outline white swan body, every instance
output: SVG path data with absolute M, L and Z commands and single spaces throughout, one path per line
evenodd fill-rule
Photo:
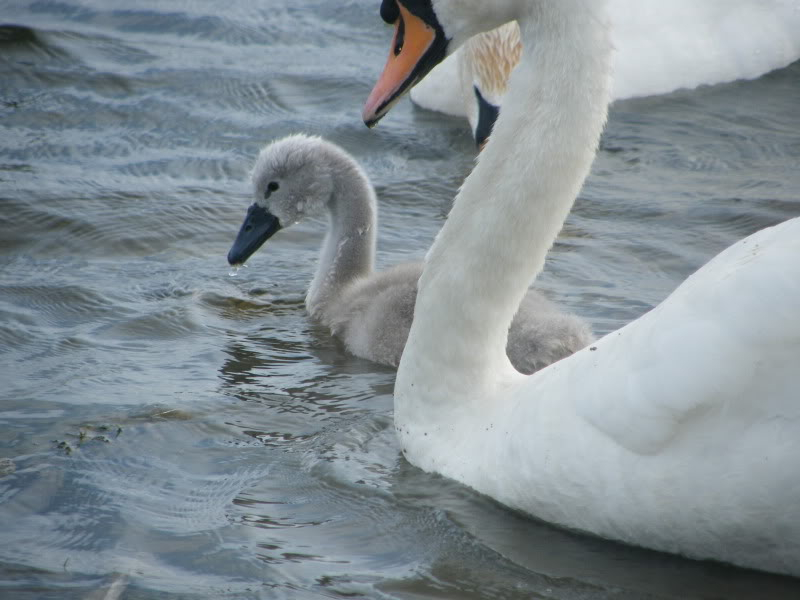
M 743 79 L 753 79 L 800 59 L 800 2 L 793 0 L 706 0 L 699 2 L 692 0 L 608 0 L 608 12 L 613 25 L 612 40 L 615 47 L 613 100 L 669 93 L 676 90 Z M 411 91 L 411 99 L 421 107 L 467 118 L 474 134 L 478 126 L 478 105 L 474 91 L 479 90 L 497 108 L 501 105 L 510 69 L 518 58 L 519 31 L 515 24 L 506 24 L 496 31 L 479 34 L 438 65 L 431 74 Z
M 403 263 L 379 273 L 373 270 L 377 224 L 377 206 L 375 192 L 366 174 L 353 157 L 337 145 L 317 137 L 292 135 L 269 144 L 261 150 L 252 173 L 254 201 L 229 256 L 231 264 L 242 263 L 279 229 L 296 223 L 311 215 L 327 214 L 330 224 L 322 249 L 318 266 L 306 298 L 306 306 L 310 314 L 343 341 L 348 351 L 357 356 L 390 366 L 397 366 L 410 329 L 417 292 L 417 282 L 422 271 L 422 263 Z M 516 368 L 525 373 L 531 373 L 584 347 L 593 340 L 589 326 L 576 316 L 564 313 L 538 292 L 531 290 L 522 299 L 511 326 L 506 350 Z
M 648 314 L 569 357 L 527 378 L 512 370 L 504 354 L 505 332 L 520 298 L 542 264 L 590 168 L 604 122 L 610 94 L 611 39 L 602 13 L 604 2 L 579 0 L 496 0 L 491 3 L 463 0 L 414 1 L 415 14 L 405 11 L 400 18 L 435 18 L 445 44 L 457 45 L 482 28 L 517 18 L 524 42 L 522 61 L 512 76 L 504 106 L 489 142 L 458 194 L 449 217 L 430 250 L 420 282 L 413 324 L 399 367 L 395 390 L 395 423 L 404 454 L 415 466 L 453 478 L 507 505 L 553 523 L 649 548 L 800 576 L 800 222 L 799 218 L 754 234 L 720 254 Z M 404 91 L 382 79 L 365 106 L 365 121 L 373 124 L 397 98 L 384 98 L 384 90 Z M 482 247 L 484 238 L 497 239 L 497 231 L 513 232 L 498 243 Z M 436 350 L 443 343 L 460 351 L 443 356 Z

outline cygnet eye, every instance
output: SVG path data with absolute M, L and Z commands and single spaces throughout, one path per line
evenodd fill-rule
M 265 190 L 264 194 L 264 198 L 267 199 L 270 197 L 271 193 L 277 191 L 280 187 L 278 183 L 274 181 L 270 181 L 272 182 L 269 182 Z

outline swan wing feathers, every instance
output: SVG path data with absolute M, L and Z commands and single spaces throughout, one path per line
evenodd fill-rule
M 710 416 L 709 427 L 732 427 L 731 432 L 748 429 L 759 423 L 800 422 L 800 217 L 761 231 L 727 249 L 685 281 L 669 298 L 645 316 L 603 339 L 581 354 L 595 367 L 584 383 L 574 383 L 577 413 L 622 446 L 644 455 L 659 452 L 682 432 Z

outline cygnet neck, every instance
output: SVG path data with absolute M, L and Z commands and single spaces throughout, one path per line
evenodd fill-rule
M 344 288 L 359 278 L 368 276 L 373 272 L 376 236 L 377 205 L 374 190 L 365 172 L 350 156 L 331 144 L 324 149 L 324 167 L 332 179 L 332 190 L 326 204 L 329 220 L 329 226 L 321 251 L 316 273 L 310 285 L 306 299 L 307 308 L 312 315 L 323 319 L 327 310 Z

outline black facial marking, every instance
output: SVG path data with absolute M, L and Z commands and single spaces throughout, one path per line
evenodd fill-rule
M 486 142 L 491 133 L 499 114 L 499 108 L 495 105 L 487 101 L 482 95 L 478 87 L 474 85 L 474 91 L 478 104 L 478 120 L 475 131 L 475 142 L 479 148 Z
M 383 0 L 380 10 L 381 18 L 388 24 L 394 24 L 399 17 L 399 8 L 397 5 L 396 0 Z
M 381 18 L 388 24 L 394 24 L 400 17 L 399 3 L 401 4 L 412 14 L 418 17 L 432 27 L 439 29 L 439 25 L 432 7 L 431 0 L 383 0 L 381 5 L 380 12 Z
M 438 30 L 441 29 L 432 6 L 431 0 L 399 0 L 400 3 L 412 14 L 418 17 L 430 26 Z

